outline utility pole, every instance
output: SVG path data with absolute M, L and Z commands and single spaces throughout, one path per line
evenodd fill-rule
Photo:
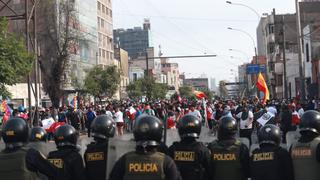
M 286 78 L 287 80 L 286 65 L 286 43 L 285 26 L 285 18 L 283 14 L 282 17 L 282 38 L 283 44 L 282 48 L 283 52 L 283 76 L 284 92 L 284 98 L 287 99 L 288 99 L 288 90 L 287 83 Z
M 298 53 L 299 67 L 300 84 L 301 98 L 302 101 L 306 100 L 305 84 L 304 79 L 304 71 L 303 56 L 302 50 L 303 52 L 302 41 L 302 37 L 300 16 L 300 12 L 299 1 L 297 0 L 295 0 L 296 12 L 296 22 L 298 34 L 297 32 L 298 49 Z
M 146 57 L 146 77 L 150 76 L 149 75 L 149 61 L 148 63 L 149 59 L 148 56 L 148 52 L 146 49 L 146 55 L 145 53 Z

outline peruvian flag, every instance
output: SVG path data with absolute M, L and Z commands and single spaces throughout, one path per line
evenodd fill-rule
M 194 91 L 194 93 L 197 99 L 199 99 L 208 98 L 206 94 L 204 92 L 200 91 Z
M 182 102 L 182 99 L 180 95 L 178 93 L 178 97 L 177 98 L 180 103 Z

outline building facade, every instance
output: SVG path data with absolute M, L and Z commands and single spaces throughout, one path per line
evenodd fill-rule
M 112 1 L 110 0 L 97 0 L 96 8 L 97 10 L 97 18 L 96 16 L 98 35 L 98 47 L 99 49 L 97 53 L 98 59 L 98 64 L 105 66 L 108 65 L 115 65 L 116 63 L 114 59 L 113 32 L 113 20 Z M 94 6 L 91 4 L 87 6 Z M 89 1 L 93 3 L 95 2 Z M 92 12 L 87 12 L 90 13 Z
M 135 27 L 132 29 L 125 29 L 127 30 L 122 29 L 118 29 L 114 30 L 114 40 L 115 44 L 119 44 L 120 47 L 128 52 L 129 57 L 132 59 L 136 59 L 140 56 L 145 56 L 147 48 L 152 46 L 151 43 L 151 38 L 150 31 L 151 27 L 149 19 L 145 19 L 143 25 L 143 27 Z
M 162 74 L 164 74 L 166 78 L 166 83 L 169 87 L 170 90 L 173 90 L 178 91 L 180 86 L 180 80 L 179 75 L 180 77 L 179 68 L 179 67 L 177 63 L 169 63 L 169 59 L 165 58 L 162 58 L 161 61 L 161 70 Z
M 192 87 L 196 90 L 200 90 L 198 91 L 204 90 L 208 90 L 209 88 L 209 82 L 208 78 L 193 78 L 189 79 L 185 79 L 183 84 L 187 86 L 191 86 Z

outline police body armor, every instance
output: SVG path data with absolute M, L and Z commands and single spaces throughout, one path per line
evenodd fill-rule
M 312 141 L 307 143 L 302 143 L 300 142 L 294 143 L 291 149 L 291 154 L 293 162 L 295 180 L 306 180 L 304 179 L 313 180 L 319 180 L 320 178 L 320 162 L 317 161 L 316 154 L 317 147 L 320 142 L 320 137 L 316 138 Z
M 77 153 L 79 153 L 74 149 L 67 149 L 63 150 L 53 151 L 49 153 L 48 158 L 49 162 L 50 162 L 56 167 L 59 169 L 59 174 L 63 174 L 64 175 L 64 179 L 72 179 L 71 174 L 70 175 L 71 171 L 69 168 L 74 165 L 72 164 L 73 160 L 77 158 L 78 157 L 74 155 Z
M 240 150 L 241 142 L 237 140 L 233 145 L 229 146 L 227 146 L 220 142 L 216 141 L 213 142 L 208 145 L 208 147 L 211 152 L 211 158 L 210 162 L 211 162 L 212 171 L 213 176 L 212 179 L 217 180 L 240 180 L 244 179 L 244 174 L 242 168 L 242 166 L 240 160 Z
M 106 143 L 102 143 L 96 144 L 97 143 L 92 143 L 87 146 L 87 149 L 84 155 L 84 157 L 86 164 L 86 170 L 87 178 L 89 179 L 93 178 L 97 180 L 105 180 L 106 174 L 106 169 L 107 149 L 107 141 Z
M 34 180 L 39 178 L 36 174 L 37 173 L 32 172 L 27 169 L 26 158 L 27 150 L 26 148 L 22 148 L 14 152 L 8 153 L 1 152 L 0 155 L 0 179 L 3 180 Z
M 158 152 L 157 152 L 150 154 L 139 154 L 135 152 L 130 152 L 125 155 L 125 172 L 123 180 L 148 180 L 152 179 L 153 180 L 165 180 L 164 165 L 165 154 Z
M 201 180 L 203 177 L 204 173 L 204 169 L 201 164 L 200 160 L 201 156 L 199 153 L 200 153 L 202 148 L 205 148 L 203 144 L 195 141 L 190 144 L 184 144 L 177 142 L 176 141 L 173 145 L 174 149 L 173 154 L 173 159 L 175 162 L 180 171 L 183 178 L 183 180 Z
M 264 179 L 273 180 L 281 180 L 280 174 L 282 173 L 278 171 L 281 170 L 280 163 L 279 165 L 278 158 L 279 160 L 278 153 L 279 155 L 278 150 L 280 150 L 280 147 L 273 147 L 275 148 L 268 151 L 263 150 L 259 149 L 254 150 L 252 156 L 252 165 L 255 169 L 251 172 L 252 174 L 252 179 L 255 180 L 255 177 L 264 177 Z

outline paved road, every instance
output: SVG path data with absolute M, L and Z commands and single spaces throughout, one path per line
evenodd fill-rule
M 211 142 L 216 139 L 216 138 L 217 137 L 210 133 L 208 128 L 203 128 L 199 139 L 202 142 L 206 143 Z M 180 139 L 178 133 L 176 129 L 171 129 L 167 131 L 167 146 L 170 146 L 173 142 L 181 140 Z M 81 135 L 78 142 L 79 147 L 81 148 L 80 153 L 83 154 L 86 148 L 86 145 L 93 141 L 93 139 L 89 138 L 85 135 Z M 119 139 L 125 142 L 133 140 L 133 134 L 131 133 L 127 133 L 121 137 L 117 137 L 115 141 L 115 142 Z M 252 138 L 252 142 L 253 144 L 250 149 L 252 150 L 258 147 L 258 141 L 257 137 L 255 133 L 253 133 Z M 56 148 L 54 141 L 47 142 L 48 146 L 48 151 L 52 151 L 57 149 Z M 288 133 L 290 134 L 286 136 L 290 136 L 291 141 L 288 143 L 291 144 L 294 140 L 292 139 L 297 139 L 297 134 L 298 133 L 294 132 L 292 133 Z M 0 142 L 0 149 L 4 149 L 4 144 L 2 140 Z M 287 148 L 287 144 L 281 144 L 282 147 Z

